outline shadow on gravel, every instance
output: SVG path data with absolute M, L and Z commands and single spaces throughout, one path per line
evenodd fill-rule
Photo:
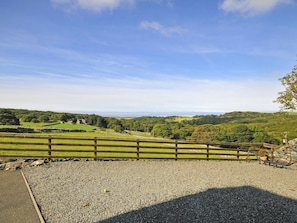
M 254 187 L 246 186 L 241 187 L 223 188 L 214 188 L 200 193 L 179 198 L 166 202 L 147 207 L 116 216 L 99 222 L 109 223 L 122 222 L 180 222 L 238 222 L 259 222 L 263 223 L 268 222 L 297 222 L 297 200 L 295 200 L 284 197 Z

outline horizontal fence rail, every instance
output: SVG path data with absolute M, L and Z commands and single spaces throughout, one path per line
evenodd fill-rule
M 0 157 L 17 157 L 40 158 L 46 158 L 50 160 L 57 159 L 74 158 L 100 160 L 122 160 L 133 159 L 137 160 L 144 159 L 172 159 L 176 160 L 183 159 L 214 160 L 234 160 L 238 161 L 245 160 L 257 160 L 257 151 L 262 148 L 269 150 L 274 150 L 278 146 L 265 143 L 239 143 L 187 141 L 139 139 L 121 139 L 97 137 L 71 137 L 44 135 L 24 134 L 14 134 L 0 133 Z

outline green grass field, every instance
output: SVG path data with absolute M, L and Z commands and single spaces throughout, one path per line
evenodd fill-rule
M 112 130 L 101 131 L 98 129 L 94 130 L 94 126 L 53 123 L 49 126 L 44 123 L 22 123 L 22 127 L 33 128 L 40 128 L 45 127 L 69 129 L 83 129 L 88 132 L 64 132 L 42 133 L 18 134 L 24 136 L 21 138 L 4 138 L 0 136 L 0 156 L 47 156 L 49 147 L 48 143 L 49 141 L 48 137 L 49 135 L 53 138 L 51 141 L 51 156 L 68 157 L 74 157 L 78 156 L 89 157 L 94 157 L 95 153 L 95 137 L 104 139 L 97 140 L 96 153 L 97 157 L 102 158 L 106 158 L 110 157 L 115 158 L 120 158 L 125 157 L 128 159 L 133 159 L 137 158 L 137 139 L 148 139 L 161 140 L 161 139 L 151 137 L 149 134 L 145 133 L 132 132 L 128 134 L 117 133 Z M 172 159 L 176 158 L 176 149 L 174 141 L 168 140 L 168 143 L 140 142 L 139 157 L 140 159 L 163 158 Z M 188 144 L 179 144 L 178 149 L 179 153 L 178 158 L 183 158 L 192 159 L 197 158 L 204 159 L 207 157 L 206 152 L 206 145 Z M 225 158 L 236 158 L 237 152 L 235 151 L 219 150 L 212 150 L 210 147 L 208 156 L 210 159 Z M 135 142 L 125 141 L 109 141 L 108 139 L 121 140 L 132 140 Z M 58 139 L 62 137 L 72 137 L 77 139 Z M 30 138 L 30 136 L 43 137 L 45 138 Z M 12 142 L 20 144 L 9 144 Z M 242 156 L 241 159 L 243 159 L 247 156 Z M 250 158 L 255 158 L 255 156 L 251 156 Z M 211 154 L 216 153 L 216 155 Z

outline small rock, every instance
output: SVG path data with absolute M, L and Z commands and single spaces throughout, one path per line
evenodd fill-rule
M 44 164 L 44 160 L 37 160 L 33 162 L 32 161 L 31 166 L 39 166 Z
M 34 158 L 26 158 L 25 157 L 24 162 L 29 163 L 27 162 L 32 162 L 38 159 Z
M 2 157 L 0 159 L 0 163 L 5 163 L 18 161 L 17 160 L 16 158 L 12 158 Z
M 90 206 L 90 203 L 85 203 L 81 206 L 85 207 Z
M 21 161 L 16 161 L 18 162 L 10 162 L 6 163 L 5 170 L 14 170 L 21 169 L 22 163 Z
M 294 170 L 297 170 L 297 163 L 296 163 L 294 164 L 293 164 L 287 168 Z
M 0 170 L 4 170 L 6 165 L 5 163 L 1 164 L 0 165 Z

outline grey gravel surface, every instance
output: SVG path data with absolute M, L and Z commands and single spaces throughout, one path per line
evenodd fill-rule
M 24 172 L 46 222 L 51 223 L 61 222 L 65 223 L 84 222 L 230 222 L 297 222 L 297 170 L 275 168 L 264 165 L 260 165 L 256 162 L 194 161 L 89 161 L 54 162 L 43 166 L 25 168 Z M 109 190 L 105 194 L 104 189 Z

